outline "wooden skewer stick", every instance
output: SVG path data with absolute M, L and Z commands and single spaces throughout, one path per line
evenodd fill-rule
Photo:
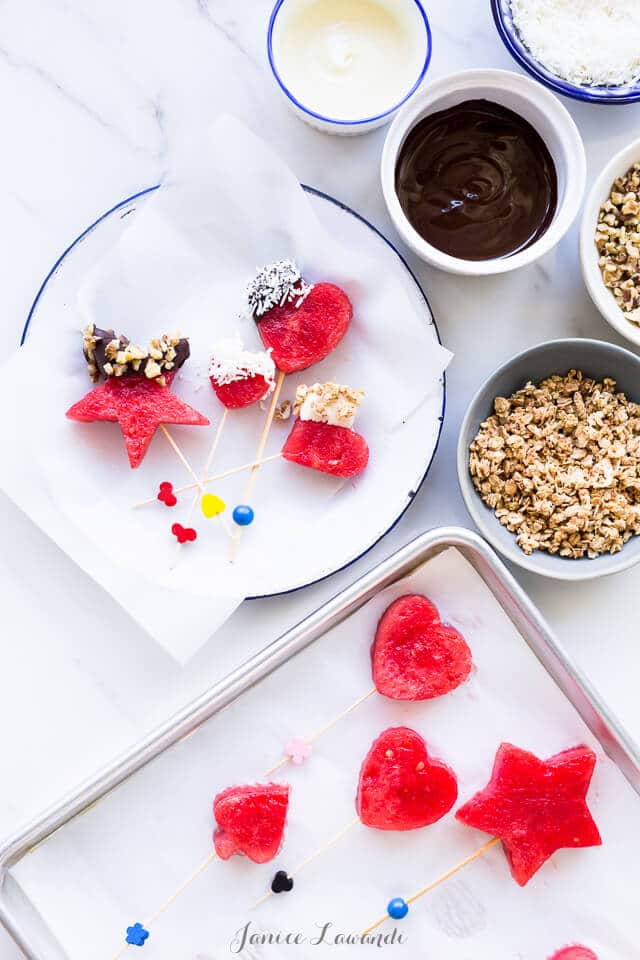
M 361 823 L 360 818 L 356 816 L 348 825 L 343 828 L 318 850 L 295 867 L 288 875 L 292 878 L 296 876 L 308 865 L 335 845 L 352 829 L 356 826 Z M 265 895 L 253 904 L 253 908 L 255 909 L 274 895 L 271 889 Z
M 283 453 L 279 452 L 257 461 L 252 461 L 213 476 L 204 478 L 196 483 L 193 483 L 174 489 L 174 495 L 198 488 L 202 485 L 205 486 L 228 477 L 281 458 Z M 157 496 L 146 499 L 133 505 L 133 509 L 157 503 Z
M 167 440 L 178 457 L 194 480 L 196 486 L 202 489 L 202 484 L 194 470 L 176 443 L 164 424 L 159 424 L 160 428 Z
M 284 371 L 279 371 L 275 386 L 265 420 L 262 432 L 259 439 L 255 460 L 258 461 L 262 458 L 277 406 L 285 375 Z M 255 464 L 251 469 L 244 495 L 244 503 L 249 503 L 256 482 L 259 464 Z M 235 532 L 230 551 L 230 563 L 234 562 L 237 552 L 242 532 L 242 528 L 238 526 Z
M 204 481 L 208 474 L 216 454 L 225 425 L 229 409 L 225 407 L 223 414 L 217 427 L 212 445 L 207 458 L 203 472 L 203 476 L 196 487 L 196 492 L 187 516 L 186 524 L 190 524 L 204 488 Z M 228 536 L 232 537 L 233 535 L 226 520 L 222 514 L 218 514 L 218 518 Z M 171 566 L 171 570 L 175 568 L 177 559 L 181 552 L 182 545 L 178 541 L 175 548 L 175 558 Z
M 145 927 L 149 926 L 159 918 L 179 897 L 208 867 L 216 859 L 217 854 L 214 852 L 201 864 L 162 905 L 156 912 L 145 921 Z M 125 954 L 130 944 L 125 943 L 123 947 L 115 954 L 112 960 L 117 960 Z
M 456 873 L 477 859 L 500 842 L 500 838 L 493 838 L 478 849 L 407 899 L 406 903 L 410 905 L 435 888 L 447 880 Z M 362 936 L 366 936 L 385 922 L 390 919 L 387 913 L 363 931 Z
M 312 735 L 306 739 L 306 743 L 313 743 L 351 713 L 355 709 L 377 692 L 375 686 L 339 714 L 323 727 L 318 730 Z M 266 778 L 288 763 L 288 757 L 284 757 L 264 774 Z

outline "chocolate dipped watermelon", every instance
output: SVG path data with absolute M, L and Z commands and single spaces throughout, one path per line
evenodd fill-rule
M 312 285 L 306 283 L 292 260 L 281 260 L 261 268 L 248 286 L 248 305 L 256 320 L 263 343 L 269 348 L 278 369 L 286 373 L 303 370 L 326 357 L 338 344 L 346 333 L 352 318 L 352 305 L 346 293 L 334 284 L 325 282 Z
M 426 743 L 420 735 L 408 727 L 394 727 L 386 730 L 374 741 L 362 765 L 356 800 L 357 813 L 363 824 L 375 829 L 390 831 L 403 831 L 421 828 L 436 822 L 448 813 L 456 801 L 458 792 L 456 776 L 446 764 L 429 756 Z
M 310 387 L 302 385 L 297 388 L 294 410 L 298 417 L 282 450 L 283 457 L 290 462 L 341 478 L 351 478 L 360 474 L 369 462 L 369 448 L 363 437 L 352 429 L 356 411 L 364 396 L 364 392 L 332 382 L 322 384 L 317 383 Z
M 279 851 L 282 842 L 289 802 L 290 785 L 279 783 L 231 786 L 215 796 L 213 810 L 217 826 L 213 836 L 215 851 L 221 859 L 226 860 L 235 854 L 245 855 L 255 863 L 265 863 L 273 859 Z
M 107 421 L 119 423 L 125 443 L 131 468 L 139 467 L 159 424 L 209 425 L 209 420 L 174 394 L 169 388 L 177 370 L 189 357 L 189 345 L 186 339 L 163 337 L 152 342 L 147 352 L 133 345 L 125 338 L 116 336 L 112 330 L 104 331 L 93 326 L 84 330 L 84 352 L 91 378 L 96 383 L 103 375 L 106 379 L 68 409 L 66 417 L 79 422 Z
M 228 409 L 239 409 L 253 404 L 264 398 L 274 388 L 275 366 L 269 351 L 252 352 L 245 350 L 239 338 L 231 338 L 220 342 L 213 349 L 208 373 L 212 387 L 221 403 Z
M 502 743 L 497 751 L 491 778 L 488 784 L 457 811 L 456 817 L 460 822 L 500 838 L 514 879 L 523 887 L 553 854 L 560 849 L 596 846 L 601 844 L 601 837 L 587 805 L 586 798 L 596 762 L 596 754 L 586 746 L 580 746 L 563 751 L 543 761 L 533 754 L 508 743 Z
M 413 594 L 400 597 L 388 607 L 379 621 L 372 649 L 372 665 L 374 682 L 378 693 L 391 699 L 413 701 L 431 699 L 448 693 L 468 679 L 472 666 L 471 651 L 461 634 L 452 627 L 442 623 L 437 609 L 427 597 Z

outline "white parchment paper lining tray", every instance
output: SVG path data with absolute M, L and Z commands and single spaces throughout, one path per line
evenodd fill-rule
M 450 695 L 427 703 L 402 704 L 374 696 L 318 741 L 311 759 L 300 768 L 289 766 L 278 774 L 293 786 L 284 847 L 274 862 L 259 867 L 238 856 L 225 864 L 216 860 L 154 925 L 144 950 L 148 960 L 227 957 L 235 932 L 250 920 L 255 930 L 317 932 L 315 924 L 332 921 L 335 930 L 359 932 L 383 913 L 391 896 L 408 896 L 477 848 L 488 838 L 457 823 L 451 815 L 425 830 L 383 834 L 357 825 L 342 841 L 299 875 L 292 893 L 273 898 L 256 911 L 250 906 L 267 890 L 276 869 L 291 870 L 353 819 L 359 766 L 372 740 L 388 725 L 408 724 L 424 736 L 432 754 L 448 762 L 459 776 L 460 804 L 488 781 L 497 745 L 506 739 L 543 757 L 583 742 L 599 755 L 588 803 L 603 835 L 603 847 L 558 852 L 523 890 L 511 879 L 503 851 L 498 847 L 415 905 L 400 928 L 409 942 L 388 948 L 393 956 L 416 957 L 416 949 L 450 960 L 491 957 L 500 960 L 544 960 L 559 946 L 575 940 L 589 945 L 602 960 L 629 960 L 637 955 L 635 917 L 640 836 L 637 830 L 638 797 L 517 632 L 479 575 L 455 549 L 449 549 L 379 595 L 279 670 L 18 863 L 11 872 L 73 960 L 108 960 L 117 952 L 127 926 L 152 915 L 211 852 L 212 795 L 231 783 L 254 781 L 277 760 L 288 737 L 318 730 L 371 687 L 369 648 L 378 618 L 391 600 L 409 591 L 424 592 L 437 603 L 443 618 L 461 630 L 472 648 L 475 665 L 471 680 Z M 314 958 L 320 948 L 309 945 L 253 948 L 252 958 Z
M 232 117 L 224 116 L 172 157 L 170 172 L 159 190 L 147 198 L 115 244 L 90 271 L 76 297 L 56 316 L 34 325 L 23 348 L 3 368 L 0 394 L 9 405 L 19 396 L 20 416 L 6 418 L 5 445 L 11 452 L 0 469 L 0 487 L 123 606 L 138 623 L 179 660 L 188 659 L 247 596 L 270 594 L 318 579 L 356 557 L 388 529 L 406 505 L 408 492 L 421 480 L 435 446 L 442 391 L 441 377 L 451 355 L 436 342 L 425 305 L 419 309 L 396 274 L 327 233 L 293 174 L 267 146 Z M 343 342 L 322 363 L 286 379 L 282 398 L 292 399 L 298 383 L 335 379 L 366 391 L 366 399 L 355 426 L 367 439 L 372 452 L 371 465 L 356 481 L 343 481 L 280 461 L 263 467 L 252 501 L 257 521 L 245 532 L 236 565 L 228 564 L 229 543 L 217 521 L 207 522 L 196 512 L 199 542 L 183 550 L 177 567 L 171 570 L 176 544 L 169 530 L 174 521 L 185 523 L 192 495 L 186 493 L 176 509 L 157 506 L 132 512 L 131 505 L 155 494 L 162 479 L 180 485 L 191 480 L 159 431 L 138 471 L 130 470 L 117 424 L 72 424 L 63 413 L 91 388 L 81 350 L 80 329 L 89 322 L 124 333 L 138 343 L 177 329 L 190 337 L 192 356 L 175 380 L 174 391 L 210 418 L 212 428 L 172 427 L 170 431 L 197 471 L 203 468 L 222 409 L 208 383 L 207 368 L 212 345 L 220 338 L 240 333 L 249 349 L 263 348 L 253 319 L 237 319 L 246 302 L 245 286 L 258 266 L 283 256 L 294 257 L 310 281 L 331 280 L 344 287 L 354 303 L 354 320 Z M 231 413 L 214 467 L 218 473 L 253 459 L 266 412 L 257 405 Z M 214 489 L 232 506 L 242 501 L 247 474 L 221 482 Z M 266 453 L 279 452 L 292 423 L 273 429 Z M 300 530 L 314 531 L 301 540 Z

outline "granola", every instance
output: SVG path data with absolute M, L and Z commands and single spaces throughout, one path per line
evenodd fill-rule
M 569 558 L 594 558 L 605 553 L 617 553 L 630 538 L 640 532 L 640 406 L 616 390 L 616 382 L 608 377 L 601 383 L 573 369 L 564 376 L 554 375 L 538 384 L 530 383 L 509 398 L 496 397 L 493 415 L 483 422 L 470 446 L 469 469 L 476 490 L 501 523 L 512 532 L 525 555 L 537 550 Z
M 616 301 L 628 320 L 640 326 L 640 162 L 633 165 L 624 176 L 617 178 L 613 184 L 608 198 L 600 208 L 596 230 L 595 241 L 599 254 L 599 264 L 605 286 L 612 291 Z

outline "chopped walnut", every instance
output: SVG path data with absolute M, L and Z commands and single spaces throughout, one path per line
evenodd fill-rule
M 619 307 L 630 322 L 640 325 L 640 161 L 631 167 L 624 176 L 617 178 L 612 186 L 609 197 L 600 208 L 596 230 L 595 241 L 599 254 L 599 264 L 605 286 L 610 289 Z
M 495 398 L 493 415 L 483 422 L 470 446 L 469 467 L 474 487 L 502 524 L 516 535 L 516 542 L 527 555 L 537 550 L 569 558 L 595 557 L 603 553 L 617 553 L 631 537 L 640 533 L 640 406 L 629 401 L 624 394 L 616 391 L 616 381 L 606 378 L 601 384 L 573 369 L 566 376 L 554 375 L 537 385 L 529 382 L 509 399 Z

